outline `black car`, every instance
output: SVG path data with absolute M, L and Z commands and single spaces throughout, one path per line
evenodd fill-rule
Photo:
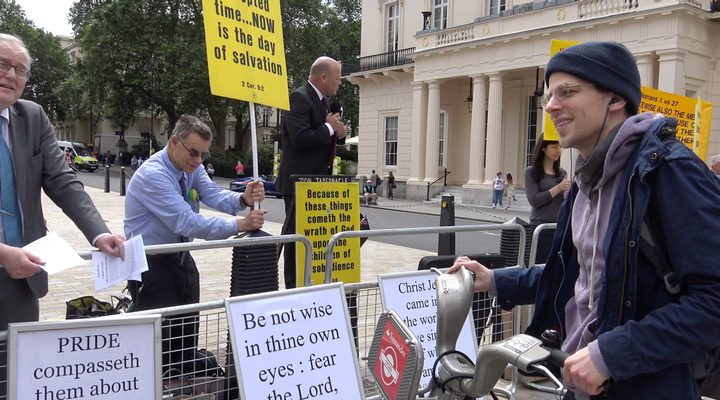
M 260 175 L 259 180 L 263 182 L 266 197 L 267 196 L 273 196 L 278 198 L 282 198 L 283 194 L 277 190 L 276 181 L 276 176 L 268 176 Z M 245 192 L 247 184 L 253 180 L 253 177 L 249 176 L 250 177 L 245 177 L 236 179 L 229 184 L 229 189 L 236 192 Z

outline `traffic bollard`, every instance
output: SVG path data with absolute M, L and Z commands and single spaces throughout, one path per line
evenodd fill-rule
M 126 189 L 125 174 L 125 170 L 124 166 L 121 167 L 120 186 L 120 194 L 121 196 L 125 196 L 126 194 Z
M 440 226 L 455 226 L 454 199 L 454 195 L 446 193 L 442 195 L 440 218 Z M 455 233 L 438 234 L 438 255 L 455 255 Z
M 105 193 L 109 193 L 110 191 L 110 166 L 106 164 L 105 167 L 105 174 L 104 191 Z

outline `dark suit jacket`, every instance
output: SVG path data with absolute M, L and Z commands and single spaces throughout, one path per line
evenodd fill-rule
M 30 101 L 20 100 L 9 108 L 10 117 L 9 131 L 16 177 L 16 186 L 23 218 L 23 239 L 26 244 L 46 235 L 47 229 L 41 206 L 41 188 L 49 196 L 78 227 L 89 241 L 109 230 L 75 173 L 66 165 L 64 152 L 59 148 L 51 125 L 42 107 Z M 47 275 L 42 272 L 27 280 L 23 279 L 18 280 L 10 278 L 4 269 L 0 269 L 0 330 L 5 330 L 9 322 L 33 321 L 38 319 L 38 296 L 42 298 L 47 290 Z M 28 280 L 32 281 L 34 292 L 30 288 Z
M 330 171 L 330 160 L 333 144 L 333 139 L 325 122 L 325 113 L 319 97 L 308 81 L 305 85 L 292 92 L 289 99 L 290 103 L 290 111 L 284 112 L 281 125 L 281 139 L 282 155 L 277 182 L 280 192 L 289 195 L 293 193 L 294 187 L 289 176 L 293 174 L 312 175 L 328 175 Z

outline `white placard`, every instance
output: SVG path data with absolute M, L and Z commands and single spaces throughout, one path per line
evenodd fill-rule
M 432 368 L 436 358 L 436 336 L 437 310 L 435 282 L 438 273 L 430 271 L 419 271 L 415 272 L 409 272 L 377 275 L 384 310 L 394 310 L 400 318 L 419 340 L 424 352 L 424 360 L 423 371 L 420 382 L 420 387 L 426 387 L 432 377 Z M 478 349 L 476 335 L 473 326 L 471 313 L 469 312 L 458 338 L 456 348 L 475 361 Z
M 101 399 L 105 400 L 142 399 L 161 399 L 160 318 L 157 314 L 152 316 L 102 318 L 43 323 L 9 324 L 9 377 L 8 386 L 10 399 Z
M 230 325 L 231 339 L 241 397 L 245 399 L 298 400 L 364 400 L 362 383 L 358 368 L 357 355 L 349 320 L 345 295 L 342 282 L 284 291 L 226 299 L 226 310 Z

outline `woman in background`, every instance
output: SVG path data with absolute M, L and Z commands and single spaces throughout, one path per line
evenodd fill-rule
M 560 158 L 562 150 L 558 142 L 553 140 L 544 140 L 544 135 L 540 135 L 537 140 L 531 160 L 531 165 L 525 169 L 525 186 L 527 198 L 531 206 L 530 223 L 533 227 L 545 223 L 556 223 L 557 219 L 565 194 L 570 188 L 570 183 L 566 171 L 560 168 Z M 549 253 L 554 231 L 546 230 L 539 237 L 537 249 L 536 262 L 544 263 Z
M 531 160 L 531 165 L 525 169 L 525 187 L 528 200 L 531 206 L 530 223 L 536 225 L 544 223 L 555 223 L 563 200 L 563 195 L 570 187 L 570 182 L 567 178 L 567 172 L 560 167 L 560 157 L 562 150 L 558 141 L 545 140 L 541 134 L 536 143 Z
M 390 171 L 387 180 L 388 195 L 388 199 L 393 199 L 393 189 L 396 188 L 395 179 L 395 178 L 392 171 Z
M 512 175 L 511 173 L 507 173 L 506 176 L 506 186 L 505 191 L 507 198 L 507 204 L 505 208 L 508 209 L 512 203 L 511 202 L 516 200 L 515 193 L 515 188 Z

